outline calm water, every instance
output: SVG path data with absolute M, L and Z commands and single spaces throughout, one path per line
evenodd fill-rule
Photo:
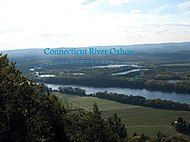
M 47 74 L 43 74 L 45 75 L 39 75 L 40 78 L 47 77 L 55 77 L 55 75 Z
M 46 84 L 47 86 L 52 88 L 53 89 L 59 89 L 57 88 L 61 86 L 66 87 L 78 87 L 86 90 L 86 93 L 89 94 L 99 92 L 103 92 L 105 91 L 119 93 L 128 95 L 141 96 L 142 96 L 148 99 L 153 99 L 160 98 L 166 100 L 172 100 L 176 102 L 186 103 L 190 104 L 190 95 L 181 94 L 171 93 L 166 93 L 158 91 L 149 91 L 145 89 L 138 89 L 120 88 L 115 87 L 103 88 L 99 88 L 83 86 L 69 85 L 60 85 L 50 84 Z
M 55 77 L 55 75 L 51 74 L 47 74 L 39 75 L 39 72 L 37 71 L 34 70 L 36 69 L 31 68 L 33 69 L 29 69 L 30 71 L 35 71 L 35 74 L 40 78 L 49 77 Z
M 117 65 L 105 65 L 95 66 L 91 68 L 115 68 L 126 67 L 130 66 L 131 67 L 141 67 L 138 65 L 134 64 L 130 64 L 126 65 L 126 64 L 121 65 L 123 64 L 119 65 L 115 64 Z
M 138 72 L 142 70 L 146 71 L 147 70 L 149 69 L 134 69 L 132 70 L 127 71 L 111 74 L 114 75 L 123 75 L 128 74 L 134 72 Z

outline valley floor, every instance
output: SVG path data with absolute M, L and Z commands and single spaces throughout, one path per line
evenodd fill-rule
M 87 97 L 75 96 L 64 94 L 57 92 L 53 92 L 58 98 L 71 102 L 72 106 L 72 109 L 83 109 L 88 111 L 92 110 L 94 102 L 95 103 L 96 102 L 104 117 L 108 117 L 116 113 L 122 118 L 122 120 L 125 124 L 127 126 L 128 134 L 131 135 L 135 132 L 139 133 L 143 133 L 149 136 L 156 137 L 157 132 L 160 131 L 164 132 L 170 136 L 177 134 L 177 133 L 172 125 L 171 127 L 171 122 L 175 121 L 179 116 L 181 116 L 186 120 L 190 121 L 190 112 L 184 111 L 163 110 L 146 107 L 131 105 L 118 103 L 114 101 L 102 99 L 94 97 Z M 190 136 L 186 136 L 184 137 L 188 137 Z

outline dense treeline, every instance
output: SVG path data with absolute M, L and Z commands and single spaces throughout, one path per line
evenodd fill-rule
M 58 89 L 60 92 L 72 95 L 85 96 L 86 96 L 86 90 L 82 89 L 77 87 L 78 88 L 66 87 L 58 87 Z
M 103 76 L 105 77 L 100 76 L 96 76 L 90 75 L 92 76 L 72 76 L 56 77 L 42 78 L 44 79 L 38 81 L 41 81 L 52 84 L 58 84 L 75 85 L 82 85 L 96 87 L 121 87 L 138 88 L 143 88 L 145 87 L 143 81 L 139 81 L 135 82 L 130 81 L 123 78 L 117 79 L 113 77 L 109 77 Z
M 136 79 L 132 79 L 124 77 L 102 76 L 94 76 L 93 74 L 90 76 L 70 76 L 54 77 L 44 78 L 41 80 L 42 79 L 38 80 L 41 81 L 52 84 L 57 84 L 76 85 L 82 85 L 96 87 L 119 87 L 124 88 L 145 89 L 153 91 L 172 92 L 188 94 L 190 94 L 190 82 L 186 81 L 178 82 L 174 84 L 164 81 L 160 80 L 148 79 L 140 78 Z
M 170 100 L 153 99 L 146 99 L 145 97 L 139 96 L 131 96 L 120 94 L 114 93 L 102 92 L 98 92 L 93 95 L 99 98 L 107 99 L 112 100 L 123 103 L 138 105 L 140 105 L 150 107 L 161 109 L 176 110 L 181 110 L 190 111 L 190 105 L 184 103 L 184 104 L 176 102 L 174 102 Z
M 115 101 L 122 103 L 137 105 L 145 106 L 150 107 L 161 109 L 176 110 L 181 110 L 190 111 L 190 106 L 189 104 L 174 102 L 170 100 L 152 99 L 146 99 L 145 97 L 139 96 L 134 96 L 130 95 L 130 96 L 122 94 L 113 93 L 109 93 L 106 91 L 104 92 L 98 92 L 90 95 L 90 96 L 94 96 L 99 98 L 112 100 Z M 89 96 L 84 92 L 86 92 L 84 89 L 68 87 L 59 87 L 59 91 L 62 93 L 67 93 L 67 94 L 83 96 Z

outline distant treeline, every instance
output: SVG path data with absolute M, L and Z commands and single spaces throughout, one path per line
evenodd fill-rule
M 175 110 L 179 110 L 190 111 L 190 105 L 184 103 L 184 104 L 178 102 L 174 102 L 170 100 L 153 99 L 146 99 L 145 97 L 139 96 L 130 96 L 121 94 L 113 93 L 103 92 L 99 92 L 94 95 L 99 98 L 112 100 L 117 102 L 129 104 L 138 105 L 149 107 L 151 107 L 161 109 Z
M 66 87 L 58 87 L 58 90 L 61 92 L 66 93 L 72 95 L 86 96 L 86 90 L 82 89 L 77 87 L 78 88 Z
M 59 87 L 59 91 L 62 93 L 66 93 L 72 95 L 87 96 L 91 96 L 98 97 L 98 98 L 111 100 L 122 103 L 127 104 L 138 105 L 142 106 L 151 107 L 159 109 L 177 110 L 179 110 L 190 111 L 190 105 L 188 104 L 176 102 L 174 102 L 170 100 L 152 99 L 146 99 L 145 97 L 139 96 L 134 96 L 130 95 L 130 96 L 122 94 L 113 93 L 109 93 L 105 91 L 106 92 L 99 92 L 89 95 L 86 94 L 84 89 L 68 87 Z
M 145 89 L 154 91 L 171 92 L 182 93 L 186 94 L 190 94 L 190 83 L 188 82 L 178 82 L 175 84 L 168 83 L 164 81 L 156 80 L 147 80 L 145 79 L 131 80 L 127 78 L 123 77 L 117 77 L 119 78 L 112 77 L 108 77 L 96 76 L 90 75 L 92 76 L 69 76 L 59 77 L 45 78 L 41 81 L 43 81 L 47 83 L 56 84 L 79 85 L 83 85 L 95 87 L 118 87 L 125 88 L 142 89 L 146 88 Z

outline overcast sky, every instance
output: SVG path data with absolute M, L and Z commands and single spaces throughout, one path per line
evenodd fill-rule
M 96 45 L 117 45 L 147 43 L 179 42 L 186 41 L 190 41 L 190 0 L 0 0 L 0 50 L 11 49 L 31 48 L 62 47 L 74 47 Z

